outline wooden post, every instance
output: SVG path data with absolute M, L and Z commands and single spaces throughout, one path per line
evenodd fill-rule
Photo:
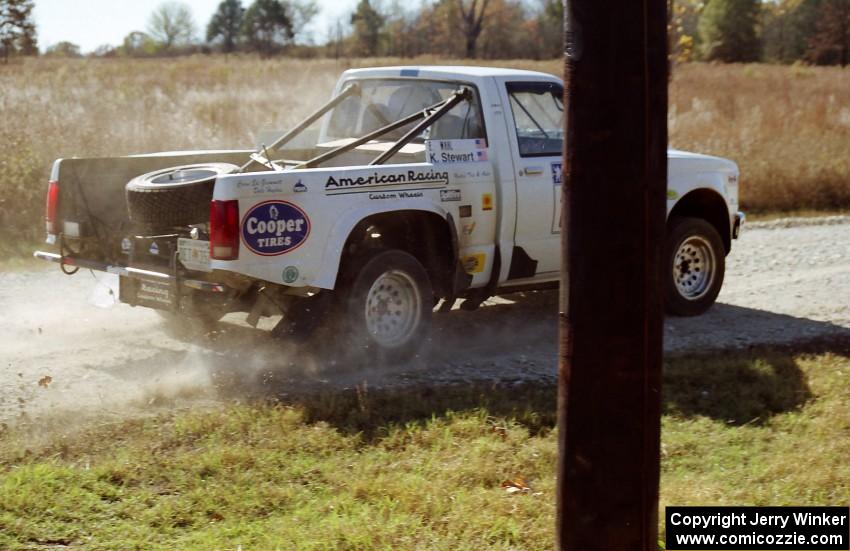
M 566 5 L 565 102 L 568 106 L 562 220 L 563 236 L 559 368 L 559 444 L 557 533 L 559 548 L 572 551 L 657 550 L 662 335 L 661 260 L 665 235 L 666 183 L 667 46 L 665 0 L 567 0 Z

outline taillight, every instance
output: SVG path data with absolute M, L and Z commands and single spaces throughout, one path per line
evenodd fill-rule
M 210 210 L 210 252 L 211 258 L 219 260 L 237 260 L 239 253 L 239 217 L 238 200 L 232 200 L 224 201 L 212 200 Z
M 58 212 L 59 192 L 59 185 L 58 181 L 50 181 L 48 187 L 45 213 L 46 229 L 48 234 L 56 234 L 56 217 Z

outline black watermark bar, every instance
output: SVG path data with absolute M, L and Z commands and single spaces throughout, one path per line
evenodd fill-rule
M 850 549 L 850 520 L 848 507 L 667 507 L 665 512 L 666 526 L 666 549 L 670 551 L 695 551 L 710 550 L 751 551 L 799 550 L 844 551 Z

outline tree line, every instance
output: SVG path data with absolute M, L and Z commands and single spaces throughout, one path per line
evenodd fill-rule
M 360 0 L 350 14 L 334 24 L 325 38 L 319 42 L 305 30 L 319 12 L 314 0 L 254 0 L 246 4 L 241 0 L 222 0 L 206 25 L 199 29 L 188 6 L 177 1 L 168 1 L 153 9 L 144 31 L 130 32 L 119 46 L 104 45 L 90 55 L 135 57 L 177 55 L 202 52 L 255 53 L 267 58 L 276 55 L 348 57 L 411 57 L 426 55 L 455 58 L 517 58 L 548 59 L 562 55 L 564 4 L 563 0 L 424 0 L 416 8 L 401 0 Z M 850 0 L 668 0 L 670 55 L 674 61 L 767 62 L 847 65 L 850 61 Z M 32 19 L 33 0 L 0 0 L 0 45 L 3 55 L 38 55 L 35 24 Z M 44 55 L 81 56 L 80 48 L 68 41 L 49 46 Z
M 699 60 L 729 62 L 747 62 L 760 61 L 776 63 L 803 62 L 822 65 L 839 65 L 843 67 L 850 63 L 850 0 L 668 0 L 669 28 L 672 56 L 679 61 Z

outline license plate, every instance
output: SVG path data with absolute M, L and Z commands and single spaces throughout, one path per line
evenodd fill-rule
M 207 272 L 211 272 L 210 257 L 210 245 L 208 241 L 180 238 L 178 241 L 178 257 L 180 261 L 187 269 Z

